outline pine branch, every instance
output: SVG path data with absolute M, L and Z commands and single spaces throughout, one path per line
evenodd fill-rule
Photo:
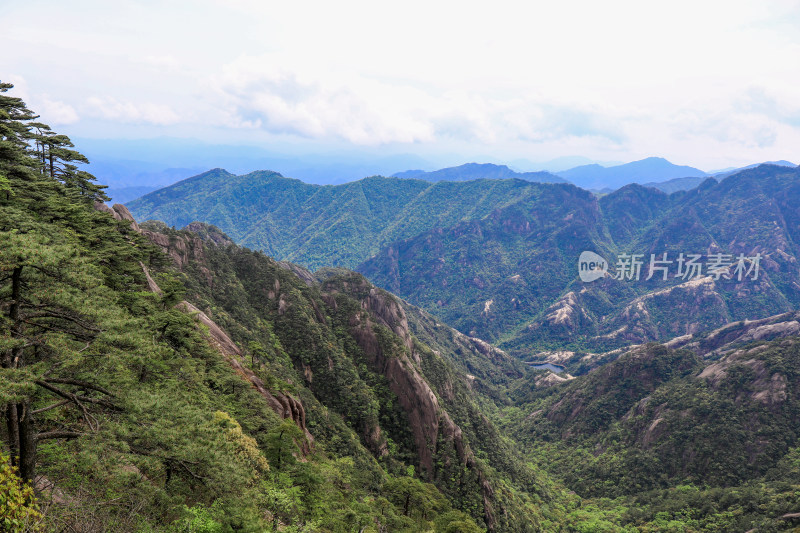
M 47 378 L 43 380 L 48 383 L 68 384 L 77 386 L 97 391 L 109 396 L 114 397 L 114 394 L 104 388 L 94 384 L 87 382 L 79 380 L 66 378 Z

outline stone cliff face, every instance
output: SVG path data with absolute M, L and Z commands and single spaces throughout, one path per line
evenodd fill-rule
M 345 288 L 364 295 L 360 300 L 364 313 L 354 314 L 350 320 L 350 331 L 367 357 L 373 369 L 387 377 L 391 389 L 408 415 L 422 467 L 429 477 L 434 474 L 434 459 L 440 437 L 452 442 L 463 464 L 473 465 L 473 454 L 463 441 L 461 430 L 442 407 L 436 395 L 422 374 L 419 365 L 419 353 L 410 332 L 407 317 L 402 307 L 394 297 L 384 291 L 371 287 L 364 279 L 359 277 L 357 283 L 361 286 Z M 374 329 L 377 324 L 387 327 L 403 342 L 403 350 L 388 354 Z
M 359 276 L 352 282 L 343 283 L 340 288 L 351 294 L 361 295 L 359 299 L 363 312 L 352 315 L 349 322 L 350 332 L 368 359 L 369 365 L 388 379 L 390 389 L 397 397 L 409 420 L 423 474 L 432 480 L 436 473 L 436 458 L 441 446 L 451 446 L 460 464 L 470 470 L 476 470 L 484 502 L 484 518 L 490 530 L 494 530 L 497 524 L 493 503 L 494 490 L 477 465 L 473 452 L 465 441 L 462 430 L 453 420 L 422 373 L 421 366 L 422 350 L 418 347 L 409 327 L 408 319 L 401 303 L 391 294 L 371 286 L 364 278 Z M 384 326 L 394 333 L 402 343 L 402 348 L 388 353 L 376 330 L 376 326 Z M 478 339 L 470 339 L 481 344 L 482 351 L 497 357 L 504 354 Z M 335 295 L 339 288 L 328 288 L 326 302 L 335 306 Z
M 706 358 L 715 359 L 735 351 L 738 347 L 754 341 L 765 341 L 794 336 L 800 334 L 800 312 L 789 312 L 757 320 L 746 320 L 728 323 L 706 334 L 688 335 L 677 337 L 664 344 L 671 348 L 683 348 L 688 349 Z
M 114 204 L 112 208 L 102 202 L 96 202 L 95 205 L 96 210 L 107 213 L 116 220 L 121 221 L 129 221 L 135 232 L 140 232 L 140 228 L 129 210 L 123 204 Z

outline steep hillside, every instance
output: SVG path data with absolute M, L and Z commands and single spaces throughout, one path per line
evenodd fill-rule
M 384 287 L 435 314 L 461 331 L 474 336 L 495 340 L 504 332 L 513 331 L 521 322 L 533 320 L 541 310 L 559 298 L 565 288 L 575 278 L 575 259 L 589 243 L 608 241 L 598 230 L 602 230 L 599 210 L 595 198 L 589 193 L 572 186 L 548 186 L 540 189 L 537 193 L 497 209 L 481 220 L 463 222 L 448 228 L 436 228 L 404 241 L 400 241 L 382 250 L 380 254 L 361 265 L 357 269 L 378 285 Z
M 273 172 L 256 172 L 243 176 L 234 176 L 219 168 L 152 193 L 132 202 L 128 206 L 138 220 L 155 219 L 180 228 L 194 221 L 214 224 L 231 236 L 238 244 L 261 250 L 273 257 L 298 263 L 313 269 L 325 266 L 354 267 L 379 251 L 382 245 L 413 236 L 432 228 L 451 226 L 465 220 L 479 220 L 501 205 L 536 194 L 547 185 L 516 180 L 486 180 L 463 183 L 442 182 L 434 184 L 419 180 L 373 177 L 338 186 L 318 186 L 283 177 Z
M 783 531 L 792 524 L 792 516 L 800 506 L 797 476 L 798 424 L 800 381 L 800 339 L 791 336 L 780 341 L 751 343 L 715 361 L 703 363 L 694 353 L 652 344 L 637 348 L 587 375 L 549 386 L 519 386 L 513 398 L 519 407 L 505 409 L 506 426 L 548 470 L 583 497 L 617 497 L 616 504 L 598 502 L 609 511 L 625 509 L 617 518 L 619 526 L 655 521 L 679 531 Z
M 537 507 L 555 496 L 548 481 L 526 466 L 512 444 L 495 428 L 482 411 L 509 402 L 497 389 L 525 372 L 513 359 L 475 339 L 467 338 L 376 288 L 359 275 L 345 270 L 323 270 L 315 276 L 297 266 L 277 263 L 262 254 L 235 246 L 213 227 L 193 224 L 191 231 L 173 232 L 158 224 L 143 224 L 142 231 L 167 251 L 187 277 L 188 299 L 229 333 L 236 344 L 249 347 L 242 354 L 257 371 L 292 384 L 305 405 L 324 405 L 327 413 L 322 419 L 313 409 L 307 409 L 307 429 L 318 439 L 341 441 L 329 424 L 334 413 L 359 436 L 362 444 L 389 472 L 405 472 L 407 464 L 413 466 L 423 479 L 435 483 L 456 507 L 470 513 L 492 530 L 525 531 L 547 518 Z M 435 349 L 420 341 L 411 331 L 407 309 L 416 328 L 437 331 Z M 475 373 L 468 376 L 457 368 L 466 365 Z

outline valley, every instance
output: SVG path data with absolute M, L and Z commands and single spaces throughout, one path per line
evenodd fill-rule
M 545 183 L 514 178 L 449 181 L 375 177 L 336 186 L 311 185 L 263 170 L 239 177 L 218 168 L 148 194 L 126 206 L 109 200 L 94 177 L 70 162 L 81 159 L 69 140 L 33 125 L 34 114 L 3 85 L 0 156 L 0 394 L 4 423 L 0 432 L 0 521 L 9 531 L 263 531 L 390 532 L 785 531 L 797 526 L 799 503 L 800 288 L 798 264 L 800 178 L 797 167 L 762 165 L 670 194 L 634 183 L 600 196 L 568 183 Z M 740 278 L 708 269 L 695 279 L 617 276 L 614 270 L 589 283 L 578 278 L 578 256 L 587 249 L 608 260 L 624 254 L 722 254 L 761 258 L 760 269 Z

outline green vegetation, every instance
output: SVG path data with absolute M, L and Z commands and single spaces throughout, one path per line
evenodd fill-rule
M 230 531 L 336 532 L 711 531 L 783 531 L 797 527 L 800 509 L 800 338 L 738 344 L 735 350 L 705 361 L 691 351 L 646 344 L 574 379 L 556 383 L 522 365 L 517 359 L 372 285 L 362 275 L 339 268 L 307 269 L 237 245 L 217 227 L 199 222 L 179 231 L 162 222 L 131 223 L 122 207 L 102 209 L 103 189 L 75 165 L 84 160 L 65 137 L 52 132 L 0 85 L 0 408 L 0 529 L 11 531 L 225 532 Z M 449 301 L 431 307 L 441 314 L 472 305 L 483 318 L 461 315 L 461 330 L 509 332 L 506 343 L 522 352 L 533 347 L 583 345 L 606 329 L 633 325 L 654 336 L 664 336 L 695 293 L 650 295 L 641 315 L 619 313 L 622 306 L 647 292 L 607 281 L 571 295 L 574 256 L 588 241 L 599 246 L 645 245 L 668 214 L 686 210 L 683 222 L 658 237 L 674 244 L 680 231 L 687 243 L 701 245 L 709 234 L 732 243 L 739 236 L 737 209 L 754 216 L 771 201 L 786 227 L 751 224 L 752 238 L 779 238 L 800 226 L 789 205 L 797 187 L 792 170 L 761 168 L 724 180 L 716 208 L 704 195 L 717 186 L 669 196 L 634 187 L 598 201 L 576 187 L 505 181 L 431 185 L 412 180 L 367 179 L 346 189 L 321 187 L 302 200 L 303 185 L 269 174 L 236 181 L 257 190 L 290 190 L 298 200 L 283 213 L 313 217 L 309 204 L 338 212 L 349 233 L 316 217 L 322 257 L 329 257 L 372 222 L 349 210 L 358 197 L 381 222 L 353 252 L 361 255 L 383 240 L 410 236 L 395 248 L 401 290 Z M 708 330 L 721 318 L 788 306 L 790 275 L 767 269 L 769 277 L 747 308 L 702 306 L 690 316 Z M 182 182 L 200 196 L 212 185 L 220 188 L 220 214 L 243 219 L 253 214 L 225 203 L 240 194 L 219 173 Z M 283 198 L 276 192 L 250 207 L 275 220 Z M 525 313 L 546 331 L 513 322 Z M 733 287 L 720 286 L 712 298 L 731 298 Z M 709 229 L 690 231 L 698 212 Z M 611 215 L 629 217 L 616 226 L 601 223 Z M 427 271 L 431 284 L 406 285 Z M 273 225 L 275 242 L 290 242 Z M 410 204 L 420 215 L 403 221 Z M 487 308 L 488 289 L 498 299 Z M 553 313 L 563 321 L 538 320 Z M 518 303 L 501 302 L 511 293 Z
M 180 228 L 195 220 L 217 225 L 238 243 L 313 269 L 329 266 L 354 268 L 378 285 L 408 300 L 462 332 L 494 342 L 520 358 L 543 349 L 602 351 L 641 342 L 664 340 L 700 330 L 710 330 L 735 320 L 761 318 L 790 310 L 800 305 L 800 278 L 794 265 L 800 255 L 796 204 L 799 193 L 796 168 L 765 165 L 743 171 L 718 182 L 709 180 L 696 189 L 668 195 L 654 188 L 630 185 L 599 198 L 570 184 L 544 184 L 508 179 L 429 183 L 421 180 L 374 177 L 338 186 L 314 186 L 264 171 L 237 177 L 218 169 L 149 194 L 131 203 L 132 212 L 141 219 L 154 218 Z M 677 287 L 683 279 L 645 281 L 650 253 L 668 253 L 673 262 L 680 253 L 753 255 L 757 249 L 765 256 L 759 281 L 715 280 L 712 285 Z M 642 281 L 628 282 L 606 279 L 587 285 L 577 280 L 577 258 L 583 250 L 594 250 L 614 264 L 619 253 L 638 253 L 644 256 Z
M 530 451 L 530 457 L 584 498 L 591 498 L 598 514 L 620 527 L 634 526 L 647 531 L 784 531 L 793 521 L 782 516 L 800 510 L 800 489 L 797 460 L 799 396 L 800 340 L 794 339 L 757 344 L 712 363 L 702 363 L 692 352 L 671 350 L 659 345 L 644 346 L 582 377 L 551 388 L 538 390 L 519 384 L 514 394 L 514 406 L 503 410 L 504 427 Z M 585 505 L 580 511 L 585 514 L 591 508 Z
M 41 517 L 33 489 L 29 484 L 24 482 L 17 474 L 17 469 L 9 465 L 10 458 L 0 452 L 0 529 L 11 532 L 22 531 L 34 531 L 40 528 Z
M 291 383 L 280 376 L 298 376 L 293 362 L 315 355 L 302 339 L 287 336 L 298 327 L 260 323 L 252 345 L 254 360 L 274 358 L 256 368 L 275 395 L 282 391 L 301 397 L 308 410 L 315 441 L 312 446 L 293 420 L 276 415 L 267 398 L 242 377 L 209 339 L 209 331 L 174 305 L 183 299 L 192 281 L 172 270 L 162 252 L 125 222 L 119 222 L 92 207 L 103 194 L 87 174 L 73 171 L 54 152 L 52 167 L 36 153 L 37 127 L 21 101 L 0 94 L 0 168 L 5 188 L 0 198 L 0 283 L 1 336 L 0 403 L 3 409 L 1 507 L 4 530 L 29 530 L 34 521 L 45 530 L 160 531 L 404 531 L 481 529 L 472 517 L 456 511 L 450 499 L 407 469 L 396 455 L 380 464 L 345 420 L 357 426 L 364 416 L 355 405 L 324 406 L 295 377 Z M 35 478 L 47 507 L 40 518 L 27 481 Z M 149 292 L 142 264 L 149 267 L 162 292 Z M 341 347 L 338 356 L 344 369 L 354 367 Z M 355 387 L 351 397 L 373 394 L 367 386 Z M 319 341 L 342 342 L 325 329 Z M 313 310 L 310 306 L 291 317 L 299 320 Z M 347 375 L 334 375 L 343 388 Z

